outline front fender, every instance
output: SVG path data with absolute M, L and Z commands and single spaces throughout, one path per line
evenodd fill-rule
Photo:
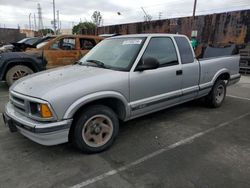
M 0 81 L 4 80 L 3 76 L 4 78 L 4 68 L 2 63 L 0 63 Z
M 28 67 L 32 67 L 32 69 L 36 72 L 38 72 L 40 69 L 36 64 L 30 61 L 16 60 L 11 60 L 3 62 L 1 67 L 0 68 L 1 72 L 0 70 L 0 80 L 4 80 L 5 79 L 4 77 L 6 73 L 7 70 L 8 72 L 9 67 L 11 67 L 15 65 L 27 65 Z
M 8 52 L 10 53 L 5 53 L 1 54 L 0 71 L 0 77 L 2 81 L 8 68 L 9 67 L 15 64 L 21 64 L 30 67 L 36 72 L 40 71 L 45 70 L 46 64 L 43 59 L 43 56 L 37 56 L 30 54 L 29 54 L 22 52 Z
M 72 118 L 75 113 L 84 105 L 94 101 L 106 98 L 114 98 L 118 99 L 124 104 L 126 113 L 125 119 L 129 118 L 130 112 L 127 99 L 120 93 L 119 92 L 111 91 L 100 91 L 102 92 L 98 92 L 87 95 L 77 100 L 68 108 L 64 114 L 63 119 L 68 119 Z

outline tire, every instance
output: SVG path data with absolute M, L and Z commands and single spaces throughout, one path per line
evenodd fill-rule
M 73 125 L 72 140 L 73 144 L 84 153 L 96 153 L 101 152 L 109 148 L 113 143 L 118 134 L 119 128 L 119 121 L 116 115 L 113 110 L 106 106 L 100 105 L 95 105 L 89 107 L 85 110 L 81 112 Z
M 28 67 L 23 65 L 17 65 L 12 67 L 7 71 L 6 76 L 6 81 L 8 85 L 9 86 L 10 86 L 17 80 L 21 78 L 30 74 L 34 73 L 34 71 Z
M 205 97 L 206 104 L 210 107 L 215 108 L 216 108 L 220 107 L 225 99 L 226 93 L 226 86 L 225 81 L 221 80 L 217 80 L 209 94 Z

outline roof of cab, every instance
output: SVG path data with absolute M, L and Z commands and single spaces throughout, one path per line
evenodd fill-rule
M 159 33 L 150 33 L 146 34 L 134 34 L 122 35 L 111 37 L 109 38 L 125 38 L 132 37 L 130 38 L 139 37 L 160 37 L 165 36 L 166 38 L 166 36 L 170 37 L 179 36 L 183 36 L 187 37 L 185 35 L 175 34 Z
M 61 35 L 50 35 L 50 37 L 56 37 L 54 38 L 61 37 L 72 37 L 77 38 L 75 37 L 83 38 L 81 37 L 89 38 L 98 39 L 102 39 L 104 38 L 99 36 L 93 35 L 75 35 L 71 34 L 73 35 L 67 34 L 63 34 Z

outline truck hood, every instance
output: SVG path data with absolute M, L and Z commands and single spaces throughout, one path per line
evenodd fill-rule
M 78 65 L 71 65 L 62 67 L 45 71 L 27 76 L 15 82 L 11 88 L 11 90 L 25 95 L 42 99 L 49 100 L 58 94 L 62 95 L 62 93 L 69 93 L 70 91 L 74 92 L 80 88 L 86 91 L 91 92 L 89 88 L 102 82 L 106 79 L 112 77 L 117 74 L 118 71 L 114 71 L 112 70 L 95 67 L 86 66 Z

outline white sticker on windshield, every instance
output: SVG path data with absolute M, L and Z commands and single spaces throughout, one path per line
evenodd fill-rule
M 131 44 L 132 45 L 137 44 L 141 44 L 142 40 L 140 39 L 135 39 L 133 40 L 129 40 L 123 41 L 122 45 L 130 45 Z

